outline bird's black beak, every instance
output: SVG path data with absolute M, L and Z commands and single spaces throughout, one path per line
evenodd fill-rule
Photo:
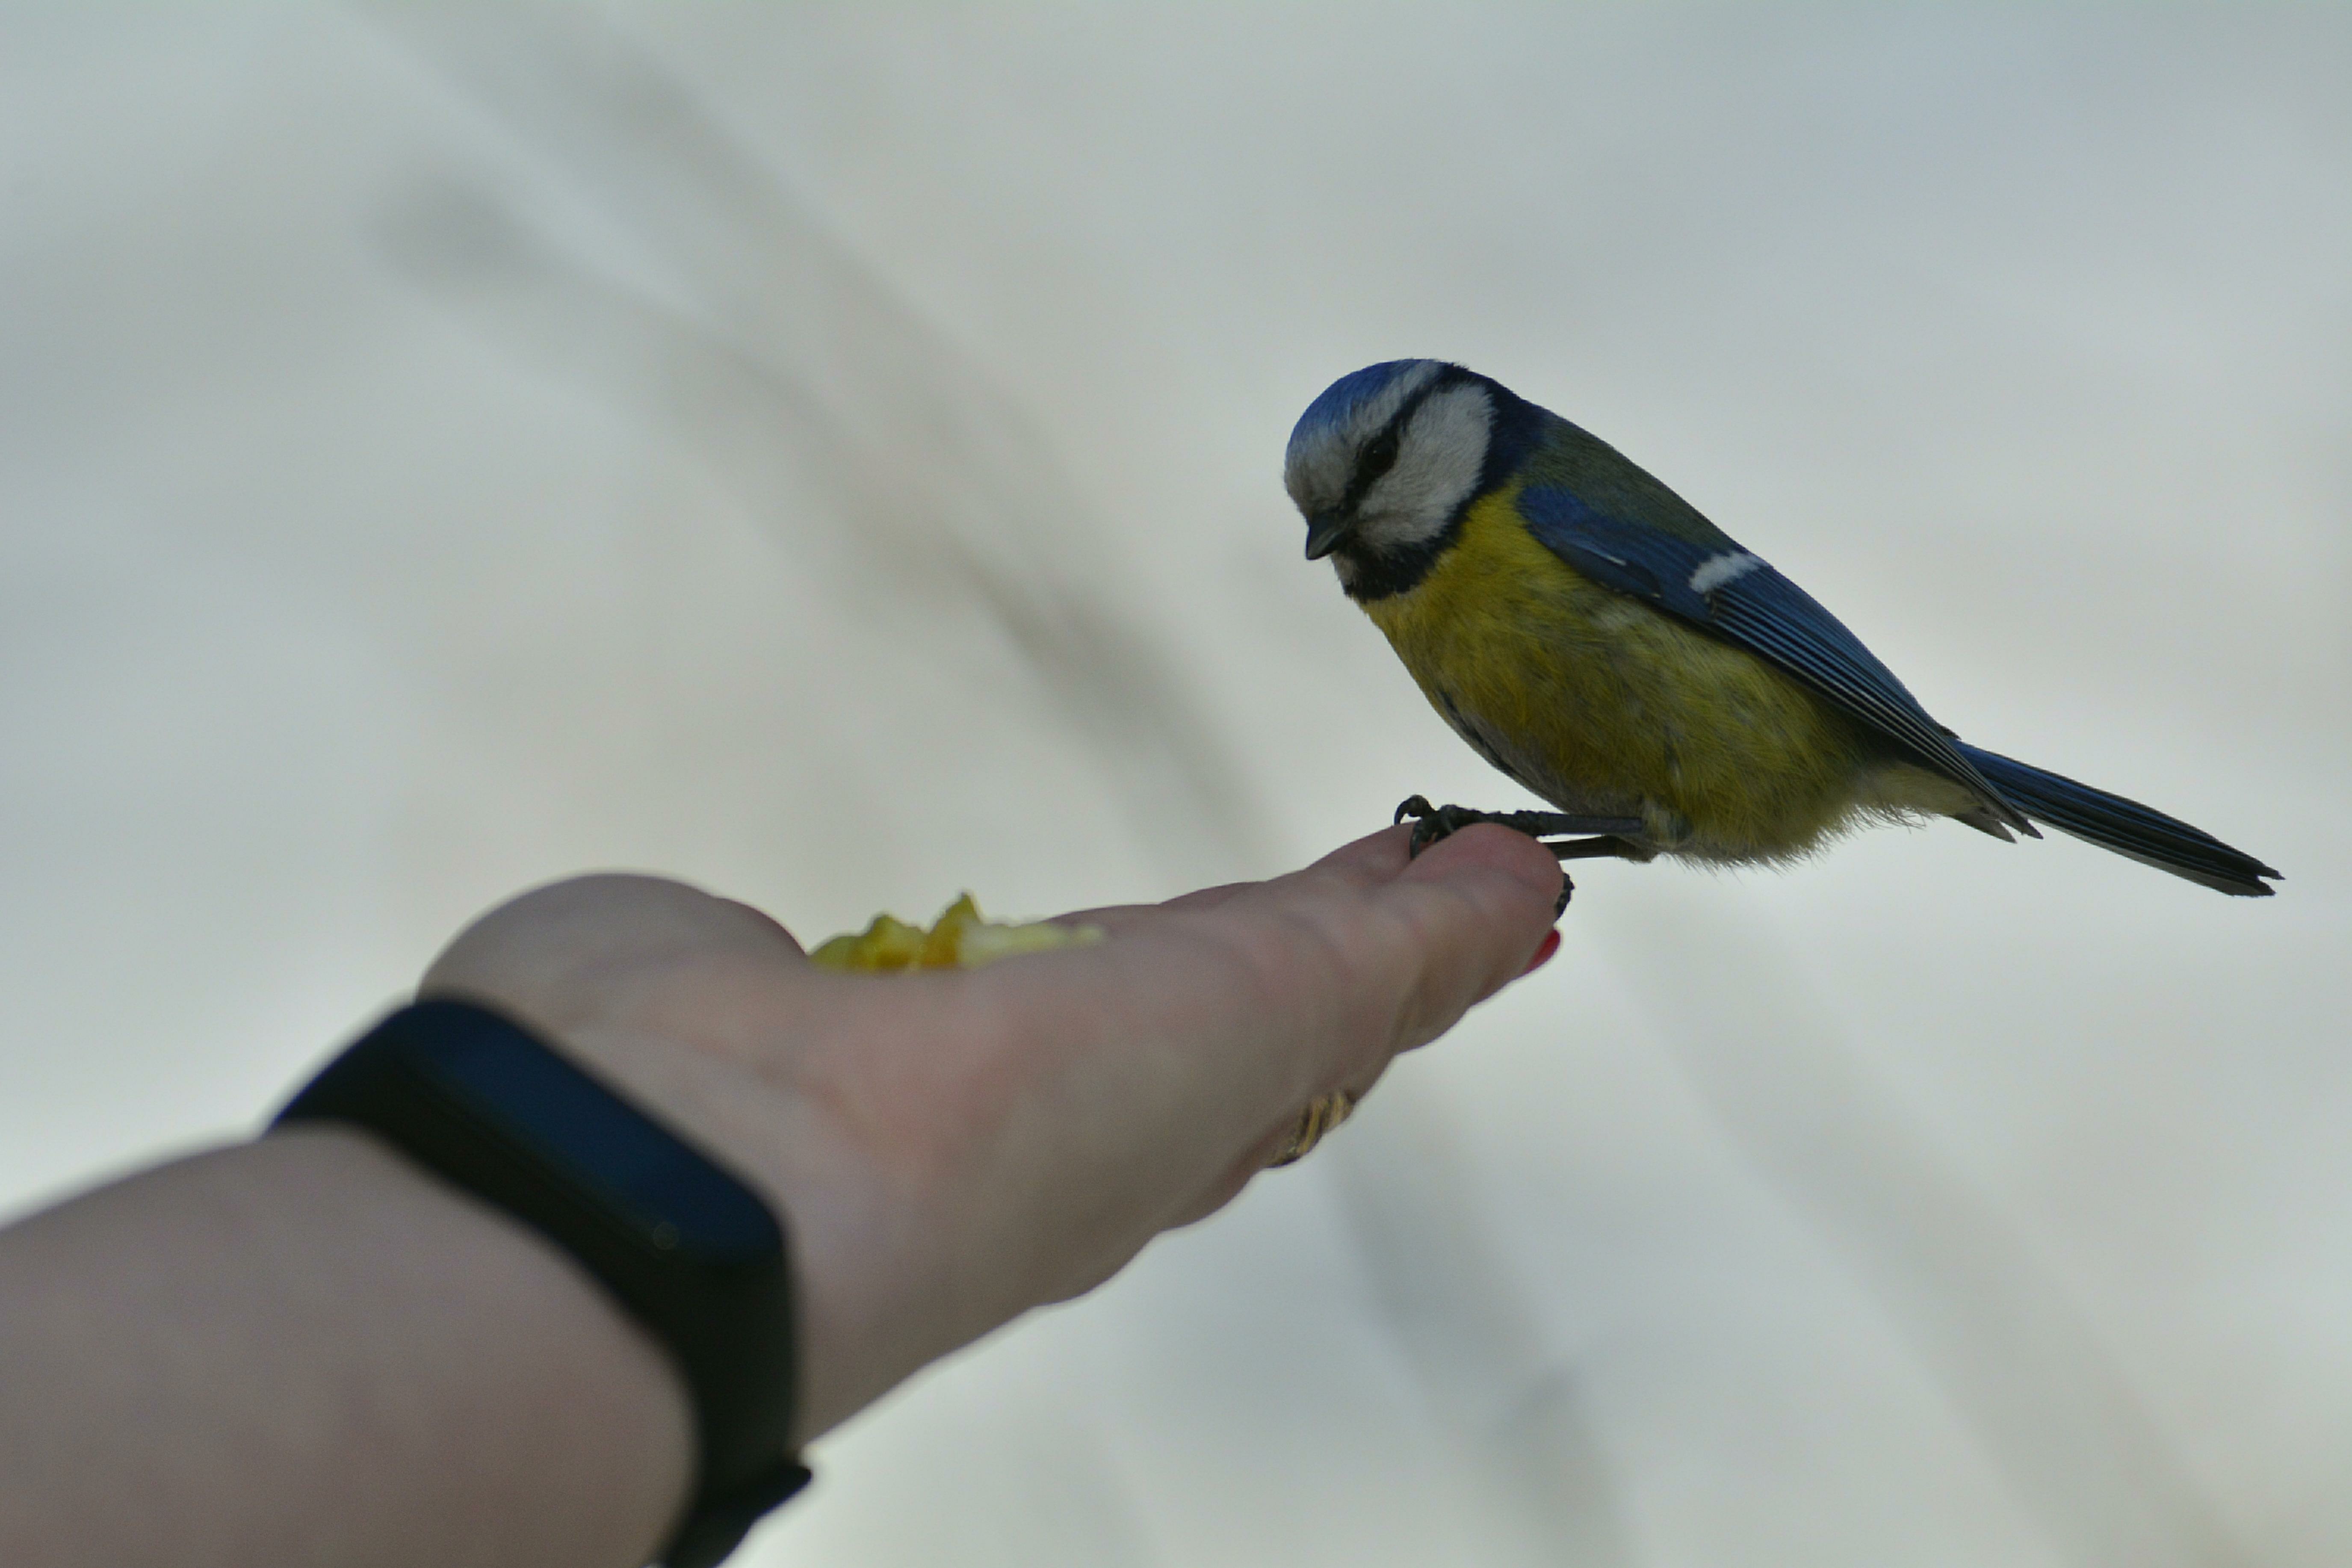
M 1350 531 L 1353 521 L 1348 514 L 1336 508 L 1318 512 L 1309 519 L 1306 547 L 1306 559 L 1311 562 L 1322 559 L 1331 553 Z

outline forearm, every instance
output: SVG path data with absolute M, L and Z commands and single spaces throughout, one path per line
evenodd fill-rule
M 331 1130 L 285 1132 L 145 1172 L 0 1232 L 0 1562 L 67 1565 L 393 1564 L 642 1565 L 683 1503 L 693 1458 L 687 1399 L 659 1351 L 562 1256 L 516 1224 L 466 1199 L 359 1133 Z

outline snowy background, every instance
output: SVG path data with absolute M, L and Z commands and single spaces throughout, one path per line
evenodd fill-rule
M 1034 914 L 1283 869 L 1381 822 L 1406 793 L 1508 804 L 1300 543 L 1276 475 L 1291 420 L 1338 374 L 1400 354 L 1458 358 L 1595 429 L 1813 591 L 1969 738 L 2158 805 L 2282 867 L 2279 899 L 2232 901 L 2063 838 L 2006 849 L 1958 828 L 1871 835 L 1786 875 L 1586 867 L 1559 961 L 1395 1072 L 1343 1136 L 1079 1303 L 1033 1318 L 918 1380 L 820 1447 L 820 1485 L 754 1538 L 750 1565 L 1968 1565 L 2319 1568 L 2352 1559 L 2352 10 L 1139 8 L 653 6 L 557 11 L 8 7 L 0 53 L 0 1206 L 18 1208 L 163 1152 L 248 1130 L 314 1060 L 402 990 L 461 921 L 524 884 L 595 866 L 658 869 L 763 905 L 807 939 L 975 889 L 991 911 Z

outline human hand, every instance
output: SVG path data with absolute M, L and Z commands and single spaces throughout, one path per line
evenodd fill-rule
M 1214 1212 L 1266 1163 L 1306 1102 L 1335 1089 L 1364 1093 L 1397 1053 L 1429 1041 L 1526 968 L 1545 940 L 1560 872 L 1546 850 L 1499 827 L 1473 827 L 1408 860 L 1402 827 L 1365 837 L 1287 877 L 1204 890 L 1167 903 L 1085 911 L 1110 940 L 970 970 L 856 976 L 814 967 L 784 929 L 751 909 L 656 878 L 601 875 L 558 883 L 502 905 L 461 934 L 430 968 L 419 994 L 476 998 L 529 1023 L 621 1085 L 761 1189 L 786 1217 L 802 1297 L 802 1439 L 824 1432 L 917 1369 L 1037 1305 L 1080 1293 L 1111 1275 L 1160 1232 Z

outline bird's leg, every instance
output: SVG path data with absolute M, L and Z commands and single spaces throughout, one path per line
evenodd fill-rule
M 1408 847 L 1409 858 L 1467 826 L 1484 823 L 1496 824 L 1536 838 L 1562 861 L 1583 858 L 1617 858 L 1639 863 L 1654 859 L 1656 850 L 1645 841 L 1646 826 L 1643 819 L 1532 811 L 1496 813 L 1453 805 L 1433 806 L 1424 796 L 1416 795 L 1399 805 L 1392 820 L 1400 823 L 1412 819 L 1413 826 Z M 1572 886 L 1564 884 L 1560 903 L 1563 910 Z
M 1647 843 L 1613 835 L 1570 839 L 1541 840 L 1562 861 L 1583 858 L 1616 858 L 1638 864 L 1646 863 L 1655 858 L 1657 850 Z
M 1647 829 L 1642 818 L 1580 815 L 1538 811 L 1488 812 L 1450 805 L 1436 807 L 1418 794 L 1399 805 L 1391 820 L 1402 823 L 1411 818 L 1414 824 L 1410 847 L 1413 854 L 1463 828 L 1476 824 L 1496 824 L 1542 840 L 1551 836 L 1599 835 L 1554 847 L 1564 859 L 1613 856 L 1644 862 L 1655 852 L 1641 841 Z M 1607 844 L 1612 847 L 1585 847 Z

